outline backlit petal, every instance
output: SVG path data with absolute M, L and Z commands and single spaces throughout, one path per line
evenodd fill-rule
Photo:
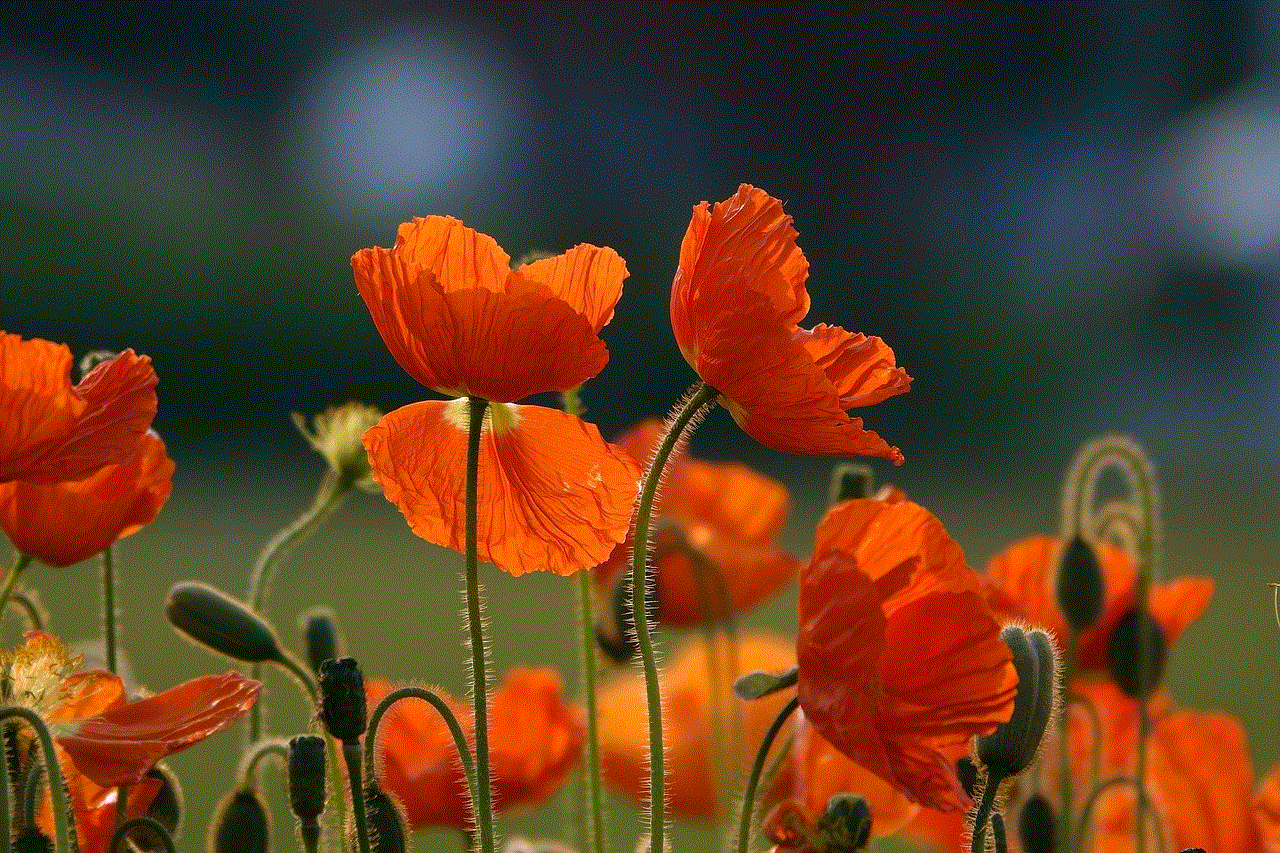
M 428 270 L 439 289 L 446 292 L 478 288 L 496 292 L 502 291 L 511 272 L 510 257 L 493 238 L 468 227 L 454 217 L 430 216 L 403 223 L 398 227 L 395 247 L 391 250 L 397 259 L 411 269 Z
M 896 358 L 891 348 L 879 337 L 869 337 L 861 333 L 850 333 L 839 327 L 821 324 L 810 330 L 798 329 L 794 336 L 836 389 L 842 408 L 869 406 L 909 390 L 911 379 L 903 368 L 896 366 Z
M 580 244 L 569 251 L 551 258 L 542 259 L 520 267 L 510 280 L 508 289 L 513 293 L 521 292 L 525 287 L 534 287 L 565 302 L 587 319 L 596 334 L 612 319 L 615 307 L 622 294 L 622 284 L 628 274 L 624 260 L 611 248 Z

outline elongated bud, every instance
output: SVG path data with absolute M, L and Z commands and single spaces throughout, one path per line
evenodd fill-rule
M 875 477 L 872 470 L 868 465 L 857 463 L 840 463 L 834 467 L 829 488 L 827 505 L 830 507 L 845 500 L 871 497 Z
M 1068 623 L 1077 633 L 1082 632 L 1096 624 L 1101 615 L 1105 596 L 1103 573 L 1095 549 L 1083 538 L 1076 534 L 1064 548 L 1060 557 L 1055 585 L 1055 594 L 1058 604 Z
M 324 738 L 305 734 L 289 740 L 287 765 L 290 808 L 297 819 L 304 839 L 310 836 L 311 844 L 304 849 L 314 849 L 314 843 L 320 831 L 319 816 L 324 811 L 326 795 L 326 755 Z
M 1052 807 L 1042 794 L 1033 794 L 1023 805 L 1019 815 L 1018 831 L 1024 853 L 1052 853 L 1057 842 L 1057 833 L 1056 818 Z
M 54 853 L 54 842 L 36 826 L 29 826 L 20 833 L 13 841 L 13 853 Z
M 307 650 L 307 659 L 312 671 L 318 673 L 320 666 L 324 661 L 339 658 L 340 636 L 335 613 L 328 607 L 317 607 L 303 614 L 300 620 L 300 628 Z
M 1162 631 L 1149 613 L 1144 621 L 1147 627 L 1149 652 L 1144 681 L 1139 662 L 1139 644 L 1138 613 L 1135 609 L 1130 609 L 1117 622 L 1110 635 L 1107 648 L 1111 675 L 1116 684 L 1131 697 L 1138 698 L 1144 689 L 1148 696 L 1162 681 L 1167 655 L 1167 645 Z
M 332 736 L 344 743 L 356 743 L 367 727 L 366 696 L 362 674 L 356 661 L 350 657 L 322 662 L 319 672 L 320 704 L 318 717 Z
M 265 805 L 256 790 L 237 790 L 223 800 L 213 819 L 207 848 L 210 853 L 269 853 L 269 823 Z
M 366 810 L 373 853 L 404 853 L 408 849 L 407 842 L 406 822 L 400 807 L 393 797 L 381 789 L 375 782 L 368 785 L 366 789 Z
M 161 786 L 146 812 L 146 816 L 160 824 L 171 836 L 176 834 L 181 821 L 183 806 L 182 793 L 178 778 L 167 766 L 158 764 L 152 767 L 145 775 L 161 780 Z
M 183 582 L 172 587 L 165 605 L 165 612 L 169 621 L 177 630 L 199 643 L 234 660 L 253 663 L 261 663 L 280 659 L 282 654 L 277 638 L 268 623 L 245 604 L 206 584 L 195 582 Z
M 956 764 L 957 777 L 966 793 L 970 798 L 977 799 L 977 785 L 979 777 L 979 770 L 970 757 L 966 755 L 957 759 Z
M 1012 717 L 991 734 L 976 738 L 976 755 L 983 765 L 1003 778 L 1019 774 L 1034 761 L 1056 701 L 1057 662 L 1052 642 L 1044 631 L 1038 629 L 1028 630 L 1016 625 L 1007 625 L 1001 630 L 1000 639 L 1010 648 L 1014 665 L 1019 678 Z

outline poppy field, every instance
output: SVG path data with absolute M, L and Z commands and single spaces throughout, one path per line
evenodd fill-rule
M 134 350 L 84 354 L 11 328 L 0 336 L 0 524 L 12 548 L 0 599 L 9 646 L 0 657 L 0 699 L 6 705 L 0 793 L 0 850 L 396 851 L 409 849 L 520 853 L 636 850 L 843 853 L 859 850 L 1241 852 L 1280 850 L 1280 768 L 1255 767 L 1249 736 L 1275 722 L 1273 704 L 1249 716 L 1210 707 L 1223 666 L 1274 674 L 1274 659 L 1240 661 L 1230 648 L 1274 647 L 1271 589 L 1229 584 L 1225 615 L 1208 615 L 1222 584 L 1211 566 L 1182 573 L 1205 554 L 1176 554 L 1198 509 L 1186 493 L 1167 497 L 1158 467 L 1134 436 L 1085 436 L 1021 531 L 977 561 L 950 518 L 982 516 L 982 496 L 954 490 L 943 509 L 893 482 L 910 457 L 876 428 L 876 405 L 910 393 L 915 377 L 887 341 L 810 301 L 802 211 L 747 183 L 728 198 L 694 205 L 674 263 L 668 317 L 690 388 L 671 408 L 606 439 L 583 402 L 610 359 L 601 336 L 629 282 L 625 258 L 591 243 L 513 260 L 497 239 L 444 214 L 401 222 L 387 247 L 359 248 L 349 262 L 374 333 L 422 394 L 388 413 L 357 401 L 294 417 L 300 453 L 313 453 L 315 491 L 258 480 L 277 511 L 192 501 L 170 527 L 163 511 L 184 483 L 152 421 L 165 404 L 162 367 Z M 736 460 L 704 456 L 695 435 L 706 418 L 729 419 L 773 457 L 813 459 L 803 488 Z M 157 588 L 151 562 L 182 579 Z

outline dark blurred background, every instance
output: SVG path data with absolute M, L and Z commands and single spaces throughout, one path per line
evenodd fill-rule
M 0 226 L 5 240 L 0 329 L 69 343 L 75 352 L 131 346 L 152 356 L 161 378 L 159 428 L 180 468 L 164 542 L 189 532 L 206 549 L 161 574 L 241 577 L 259 542 L 305 504 L 316 466 L 287 417 L 356 398 L 390 409 L 427 396 L 387 355 L 354 286 L 347 258 L 361 246 L 391 244 L 397 224 L 417 214 L 448 213 L 495 237 L 513 256 L 587 241 L 617 248 L 632 272 L 614 322 L 604 331 L 612 362 L 584 391 L 589 415 L 611 436 L 641 417 L 663 414 L 693 378 L 672 342 L 665 303 L 691 205 L 726 198 L 745 180 L 785 200 L 811 265 L 812 318 L 884 337 L 916 380 L 911 392 L 860 414 L 908 458 L 902 469 L 878 468 L 940 514 L 977 567 L 1008 540 L 1057 526 L 1055 489 L 1075 447 L 1098 432 L 1123 431 L 1143 442 L 1166 476 L 1166 573 L 1214 573 L 1220 597 L 1187 641 L 1209 676 L 1182 675 L 1182 699 L 1250 715 L 1259 767 L 1278 759 L 1275 625 L 1264 581 L 1278 579 L 1276 479 L 1280 429 L 1280 3 L 957 4 L 384 4 L 6 4 L 0 29 Z M 788 542 L 804 554 L 822 499 L 828 462 L 782 458 L 747 441 L 721 413 L 694 439 L 695 454 L 743 458 L 796 487 L 797 515 Z M 381 505 L 375 522 L 415 561 L 424 551 Z M 1247 665 L 1237 684 L 1219 685 L 1226 640 Z

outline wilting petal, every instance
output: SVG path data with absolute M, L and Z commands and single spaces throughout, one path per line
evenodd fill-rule
M 85 479 L 46 485 L 18 481 L 0 485 L 0 525 L 18 550 L 53 566 L 64 566 L 79 562 L 101 552 L 118 539 L 131 534 L 152 521 L 171 493 L 174 464 L 167 454 L 163 440 L 149 431 L 134 439 L 135 453 L 124 462 L 102 468 Z
M 257 697 L 262 684 L 235 671 L 223 675 L 197 678 L 149 698 L 115 706 L 95 717 L 83 721 L 73 733 L 57 739 L 80 771 L 101 786 L 131 785 L 142 779 L 148 769 L 161 757 L 183 749 L 229 726 L 247 712 Z
M 534 406 L 506 406 L 501 418 L 514 424 L 496 431 L 487 427 L 482 435 L 478 477 L 478 556 L 513 575 L 545 569 L 564 575 L 602 563 L 628 531 L 640 473 L 627 453 L 603 441 L 594 426 L 561 412 Z M 463 552 L 465 548 L 465 479 L 467 402 L 420 402 L 392 412 L 365 434 L 364 443 L 385 496 L 400 509 L 416 534 L 428 541 Z
M 0 420 L 0 482 L 19 480 L 36 483 L 50 483 L 83 478 L 104 466 L 124 461 L 133 451 L 139 436 L 147 430 L 156 412 L 156 376 L 148 358 L 127 350 L 96 366 L 73 388 L 70 383 L 71 353 L 66 346 L 37 339 L 24 341 L 17 335 L 0 333 L 0 396 L 6 416 Z
M 622 284 L 628 274 L 624 260 L 612 249 L 582 244 L 556 257 L 542 259 L 520 267 L 510 280 L 508 288 L 513 294 L 523 292 L 526 287 L 536 288 L 563 301 L 588 320 L 596 335 L 612 319 L 615 307 L 622 293 Z

